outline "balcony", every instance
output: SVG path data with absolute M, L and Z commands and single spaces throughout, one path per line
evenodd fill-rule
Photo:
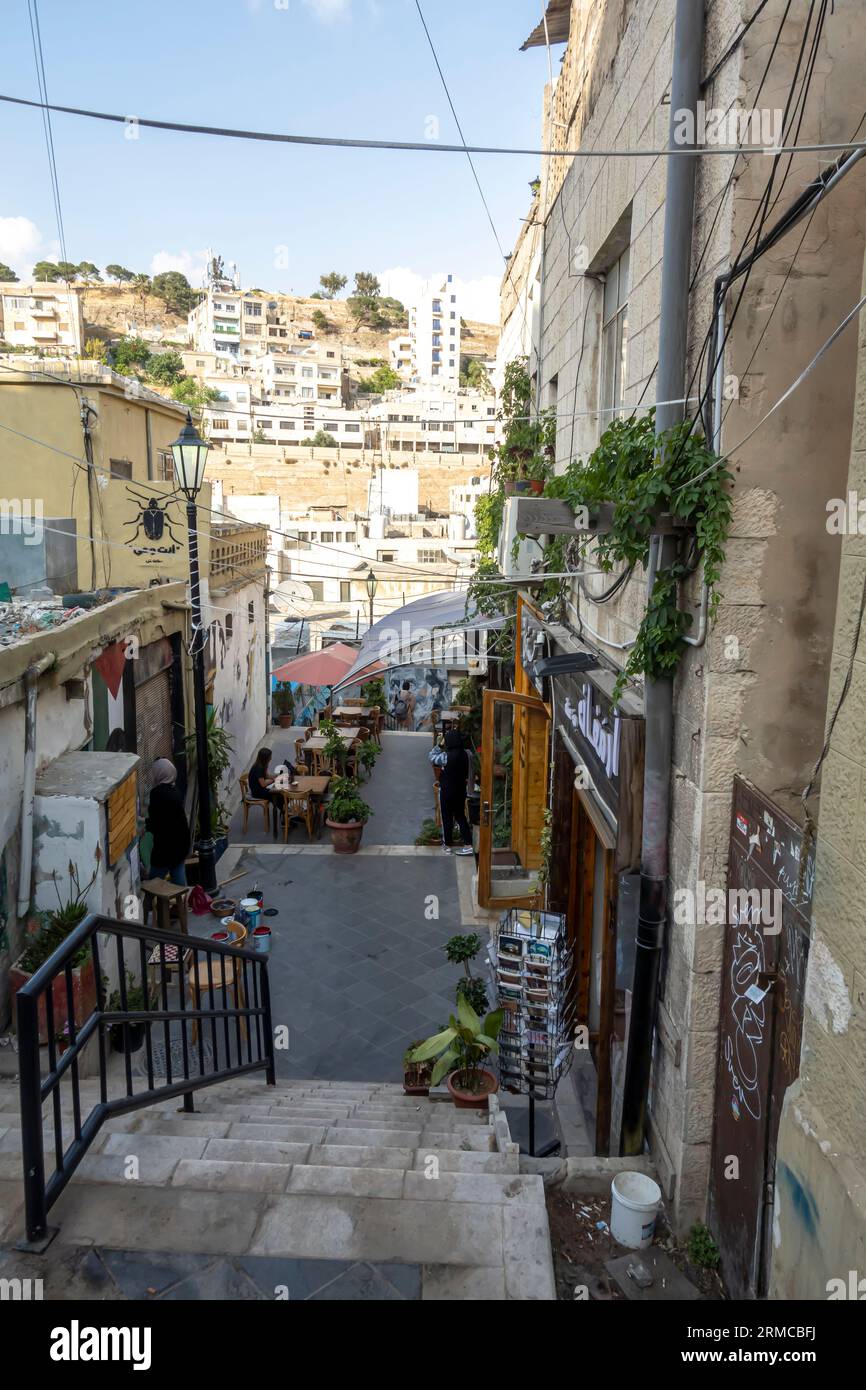
M 55 318 L 58 312 L 57 307 L 53 304 L 45 304 L 40 307 L 36 307 L 33 303 L 30 308 L 30 313 L 33 318 Z
M 222 323 L 215 322 L 213 332 L 215 336 L 230 336 L 235 337 L 239 336 L 240 329 L 238 324 Z
M 210 564 L 210 577 L 212 581 L 222 575 L 224 584 L 237 580 L 245 580 L 251 573 L 264 575 L 266 565 L 268 534 L 267 527 L 231 522 L 214 522 L 211 527 Z

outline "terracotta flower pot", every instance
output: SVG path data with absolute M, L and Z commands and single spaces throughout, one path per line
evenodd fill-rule
M 281 713 L 279 716 L 279 726 L 283 728 L 290 728 L 293 726 L 294 718 L 293 714 L 285 713 Z
M 336 854 L 355 854 L 360 846 L 365 822 L 359 821 L 341 823 L 326 819 L 326 823 L 331 832 L 333 847 Z
M 89 952 L 86 960 L 72 970 L 72 998 L 76 1027 L 79 1031 L 96 1007 L 96 981 L 92 956 Z M 55 1037 L 61 1036 L 68 1021 L 67 994 L 65 971 L 53 980 L 50 991 L 44 991 L 39 1002 L 39 1040 L 42 1045 L 48 1042 L 48 1023 L 46 1017 L 46 1001 L 50 993 L 52 1004 L 51 1031 Z M 9 971 L 10 990 L 14 995 L 31 978 L 31 974 L 20 969 L 16 963 Z
M 456 1078 L 460 1074 L 456 1071 L 451 1073 L 446 1079 L 446 1086 L 457 1108 L 488 1109 L 488 1096 L 498 1091 L 499 1087 L 498 1078 L 490 1071 L 485 1068 L 481 1068 L 478 1074 L 482 1089 L 475 1091 L 466 1090 L 457 1083 Z
M 543 495 L 545 484 L 543 480 L 539 479 L 530 480 L 530 490 L 533 495 Z

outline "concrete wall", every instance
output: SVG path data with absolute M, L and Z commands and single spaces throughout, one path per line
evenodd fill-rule
M 212 589 L 210 597 L 210 621 L 212 649 L 215 661 L 213 699 L 218 721 L 233 740 L 232 762 L 224 780 L 222 799 L 232 808 L 241 800 L 237 778 L 250 767 L 255 753 L 264 740 L 269 724 L 269 693 L 266 679 L 265 606 L 263 582 L 248 582 L 234 589 Z M 231 636 L 227 638 L 227 619 L 231 617 Z
M 186 632 L 186 617 L 182 607 L 184 591 L 180 584 L 120 597 L 53 631 L 47 630 L 0 651 L 0 909 L 0 1027 L 8 1015 L 8 970 L 20 954 L 25 924 L 17 914 L 20 854 L 20 829 L 23 795 L 25 733 L 22 675 L 27 666 L 51 654 L 55 662 L 38 680 L 36 726 L 36 775 L 62 754 L 84 748 L 94 732 L 90 669 L 94 659 L 110 643 L 135 635 L 142 645 L 177 631 Z M 73 817 L 69 837 L 51 837 L 57 852 L 51 862 L 65 886 L 69 858 L 80 862 L 80 882 L 85 885 L 94 869 L 89 842 L 78 833 L 79 817 Z M 128 861 L 122 857 L 114 875 L 107 876 L 99 891 L 98 909 L 113 915 L 130 876 Z M 47 858 L 40 871 L 36 846 L 34 879 L 38 886 L 37 906 L 55 906 Z M 189 690 L 184 701 L 188 715 L 192 707 Z
M 722 581 L 723 604 L 705 646 L 685 654 L 676 681 L 670 888 L 725 886 L 732 776 L 740 771 L 801 821 L 798 798 L 822 739 L 838 557 L 824 527 L 826 496 L 843 496 L 852 418 L 855 343 L 851 334 L 746 449 L 735 453 L 734 516 Z M 546 221 L 542 343 L 534 362 L 540 405 L 556 400 L 558 413 L 557 468 L 592 451 L 606 423 L 599 410 L 602 286 L 582 272 L 605 272 L 625 245 L 630 245 L 629 339 L 624 398 L 627 408 L 655 400 L 666 160 L 572 160 Z M 788 387 L 857 298 L 864 242 L 863 171 L 857 170 L 814 217 L 798 250 L 805 223 L 754 269 L 728 347 L 726 371 L 739 378 L 739 392 L 724 419 L 723 448 L 733 449 Z M 719 928 L 669 926 L 662 995 L 683 1054 L 679 1068 L 658 1048 L 653 1079 L 651 1139 L 680 1224 L 703 1216 L 710 1156 L 723 933 Z M 566 59 L 575 117 L 567 116 L 584 148 L 661 147 L 667 144 L 674 0 L 610 0 L 592 19 L 577 75 Z M 770 162 L 761 155 L 738 161 L 734 180 L 730 157 L 704 157 L 698 170 L 690 331 L 691 368 L 696 367 L 707 330 L 714 278 L 737 254 L 768 176 Z M 799 141 L 850 137 L 864 49 L 856 0 L 841 0 L 828 22 Z M 610 585 L 611 575 L 592 578 L 571 593 L 567 616 L 618 666 L 643 614 L 646 586 L 639 570 L 616 600 L 599 607 L 590 598 Z M 704 94 L 708 106 L 751 108 L 784 10 L 783 0 L 773 0 Z M 785 103 L 806 15 L 794 6 L 759 102 L 773 109 Z M 708 5 L 704 72 L 736 37 L 754 7 L 738 0 Z M 803 156 L 795 161 L 775 209 L 778 217 L 815 172 Z M 588 27 L 585 0 L 574 0 L 583 19 L 574 29 L 570 50 Z M 698 590 L 693 585 L 680 602 L 697 616 Z
M 77 388 L 40 378 L 19 380 L 6 372 L 0 373 L 0 421 L 16 434 L 4 430 L 3 496 L 39 503 L 47 525 L 52 517 L 75 517 L 78 535 L 78 584 L 80 589 L 148 587 L 152 582 L 187 578 L 189 571 L 185 506 L 175 495 L 176 483 L 154 479 L 159 450 L 167 451 L 183 425 L 184 413 L 170 401 L 161 402 L 128 382 L 128 396 L 121 385 L 103 386 L 82 364 L 83 384 Z M 90 404 L 94 470 L 89 488 L 79 401 Z M 153 497 L 159 507 L 158 537 L 149 536 L 144 513 Z M 209 551 L 208 527 L 200 526 L 199 558 L 206 574 Z M 110 476 L 112 459 L 131 463 L 131 479 Z M 206 482 L 199 497 L 204 518 L 210 505 L 210 485 Z M 3 573 L 15 587 L 17 577 Z M 89 536 L 97 537 L 93 548 Z
M 866 534 L 855 534 L 831 537 L 842 555 L 827 720 L 837 708 L 846 674 L 851 669 L 851 684 L 830 737 L 829 751 L 821 775 L 812 938 L 808 967 L 800 1077 L 786 1095 L 779 1136 L 771 1293 L 782 1298 L 827 1298 L 831 1279 L 847 1281 L 851 1269 L 866 1277 L 866 940 L 863 929 L 863 904 L 866 899 L 866 650 L 862 634 L 852 662 L 866 572 Z M 848 487 L 859 499 L 866 497 L 866 327 L 860 324 L 855 423 Z

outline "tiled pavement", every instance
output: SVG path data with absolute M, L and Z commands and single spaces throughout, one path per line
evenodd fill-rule
M 260 888 L 266 905 L 276 907 L 269 970 L 274 1024 L 289 1026 L 290 1049 L 278 1053 L 278 1075 L 287 1078 L 398 1081 L 402 1078 L 401 1058 L 407 1046 L 446 1024 L 460 969 L 447 963 L 442 946 L 461 926 L 455 866 L 459 861 L 434 850 L 415 851 L 412 843 L 423 819 L 432 814 L 432 780 L 428 763 L 429 735 L 385 735 L 385 747 L 365 793 L 376 813 L 365 829 L 364 848 L 375 852 L 342 857 L 332 853 L 327 836 L 309 847 L 305 833 L 292 832 L 287 852 L 264 835 L 243 837 L 242 848 L 230 848 L 226 862 L 232 874 L 246 868 L 250 875 L 226 891 Z M 199 918 L 199 930 L 212 929 Z
M 260 1256 L 217 1256 L 206 1254 L 140 1251 L 56 1244 L 49 1260 L 12 1251 L 0 1252 L 0 1276 L 43 1280 L 45 1299 L 117 1301 L 130 1300 L 157 1301 L 220 1300 L 241 1301 L 413 1301 L 422 1298 L 422 1268 L 421 1264 Z M 436 1267 L 429 1267 L 427 1277 L 435 1277 Z

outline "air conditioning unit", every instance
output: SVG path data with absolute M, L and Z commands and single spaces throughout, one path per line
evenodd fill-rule
M 501 573 L 506 577 L 528 576 L 531 572 L 533 561 L 543 559 L 543 550 L 538 541 L 533 538 L 526 538 L 519 541 L 515 548 L 516 532 L 517 497 L 509 497 L 505 499 L 503 518 L 499 536 L 498 562 Z

